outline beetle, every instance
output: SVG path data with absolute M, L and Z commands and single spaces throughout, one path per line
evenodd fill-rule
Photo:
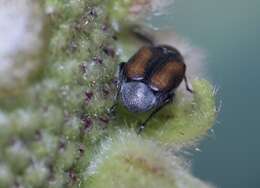
M 126 63 L 124 62 L 120 63 L 119 67 L 117 85 L 116 101 L 120 101 L 130 112 L 147 112 L 153 109 L 151 113 L 143 123 L 139 126 L 138 133 L 139 133 L 144 129 L 146 124 L 154 115 L 166 105 L 172 101 L 175 95 L 175 91 L 184 79 L 186 88 L 190 93 L 194 92 L 189 87 L 185 73 L 186 71 L 186 67 L 183 56 L 181 54 L 175 47 L 164 45 L 150 46 L 141 47 Z M 111 107 L 112 111 L 116 105 L 116 103 Z

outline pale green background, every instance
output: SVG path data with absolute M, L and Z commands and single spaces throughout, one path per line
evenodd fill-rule
M 211 134 L 200 146 L 202 152 L 193 152 L 193 173 L 200 178 L 211 182 L 221 188 L 260 188 L 260 101 L 260 15 L 260 0 L 175 0 L 174 6 L 170 8 L 167 16 L 161 16 L 153 18 L 154 25 L 168 29 L 174 26 L 178 33 L 189 39 L 194 44 L 206 49 L 208 58 L 209 77 L 216 86 L 220 88 L 217 101 L 222 100 L 223 106 L 219 114 L 218 121 L 214 128 L 215 132 L 215 136 Z

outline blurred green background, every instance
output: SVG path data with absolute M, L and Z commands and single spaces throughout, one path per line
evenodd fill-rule
M 193 173 L 200 178 L 211 182 L 221 188 L 260 188 L 260 117 L 259 111 L 260 107 L 260 72 L 260 0 L 198 0 L 194 1 L 188 0 L 175 0 L 175 4 L 168 9 L 167 15 L 156 16 L 151 20 L 155 26 L 167 29 L 173 28 L 180 34 L 190 40 L 193 44 L 206 50 L 209 73 L 209 78 L 219 90 L 217 97 L 217 102 L 222 101 L 222 107 L 217 120 L 214 130 L 215 134 L 210 134 L 208 138 L 201 143 L 200 148 L 202 152 L 193 152 Z

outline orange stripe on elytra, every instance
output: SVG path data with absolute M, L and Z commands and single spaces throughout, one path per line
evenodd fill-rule
M 143 78 L 148 64 L 150 59 L 151 59 L 152 55 L 152 54 L 151 50 L 147 47 L 142 47 L 136 54 L 133 58 L 128 64 L 127 62 L 126 68 L 126 72 L 128 77 L 133 79 L 136 78 Z
M 173 62 L 169 62 L 163 66 L 160 70 L 154 73 L 151 78 L 151 85 L 153 88 L 157 88 L 159 90 L 164 90 L 171 89 L 172 86 L 176 84 L 179 85 L 179 83 L 177 83 L 182 81 L 182 78 L 185 73 L 185 65 L 181 63 L 175 62 L 177 61 L 171 61 Z

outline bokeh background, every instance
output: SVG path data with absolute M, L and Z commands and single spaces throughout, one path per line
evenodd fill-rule
M 152 18 L 153 25 L 167 29 L 174 29 L 180 34 L 189 40 L 194 45 L 205 49 L 207 56 L 208 70 L 208 77 L 219 90 L 217 97 L 218 105 L 222 100 L 222 107 L 217 120 L 214 130 L 202 143 L 200 146 L 201 152 L 193 152 L 193 165 L 192 169 L 194 174 L 204 180 L 211 182 L 221 188 L 260 188 L 260 116 L 259 112 L 260 106 L 260 36 L 260 0 L 198 0 L 194 1 L 188 0 L 175 0 L 174 6 L 170 7 L 165 15 L 156 16 Z

